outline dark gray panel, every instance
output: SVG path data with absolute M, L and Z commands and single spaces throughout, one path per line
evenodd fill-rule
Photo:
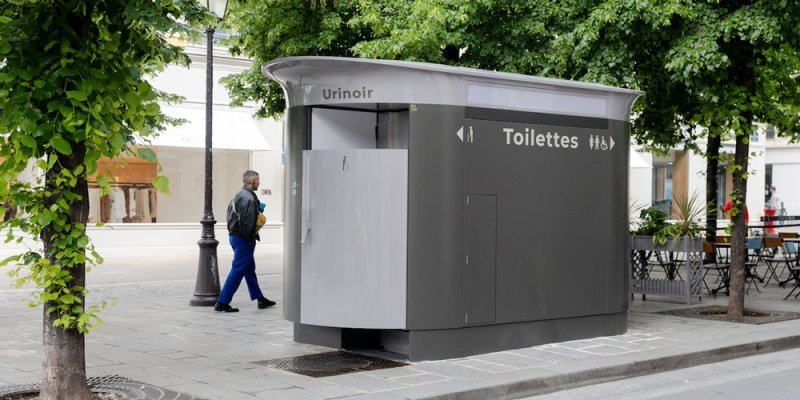
M 609 286 L 610 280 L 624 279 L 626 231 L 622 229 L 627 223 L 627 136 L 620 131 L 527 123 L 467 120 L 465 130 L 467 136 L 468 158 L 466 170 L 467 193 L 490 193 L 498 195 L 497 272 L 497 322 L 503 323 L 619 312 L 620 298 L 627 295 L 620 285 Z M 608 297 L 615 297 L 613 310 Z
M 290 321 L 300 322 L 300 273 L 301 257 L 300 242 L 301 226 L 302 170 L 302 151 L 310 146 L 310 107 L 294 107 L 287 109 L 285 119 L 285 152 L 284 156 L 285 170 L 285 181 L 284 202 L 285 206 L 284 223 L 284 271 L 283 308 L 284 318 Z
M 344 347 L 343 332 L 344 330 L 340 328 L 324 327 L 298 323 L 294 323 L 293 338 L 295 342 L 310 344 L 334 348 L 338 349 Z
M 462 127 L 464 111 L 463 107 L 417 105 L 410 107 L 409 142 L 408 298 L 408 329 L 431 329 L 464 326 L 463 292 L 465 252 L 465 193 L 463 181 L 464 144 L 455 133 Z
M 468 256 L 466 268 L 466 294 L 465 298 L 466 310 L 465 323 L 470 324 L 481 324 L 495 322 L 496 244 L 497 214 L 497 198 L 493 195 L 469 195 L 467 207 L 467 230 Z
M 608 312 L 623 312 L 628 310 L 630 297 L 626 294 L 630 293 L 630 241 L 628 240 L 629 230 L 628 222 L 629 218 L 629 151 L 624 151 L 612 160 L 612 170 L 617 171 L 616 178 L 616 187 L 610 195 L 615 199 L 611 201 L 617 207 L 613 212 L 616 217 L 612 220 L 611 232 L 614 237 L 627 238 L 614 243 L 614 251 L 609 252 L 608 264 L 611 269 L 607 277 L 608 283 Z M 630 123 L 618 121 L 610 121 L 609 128 L 613 135 L 624 140 L 624 149 L 629 149 Z
M 497 324 L 465 327 L 460 329 L 451 329 L 416 331 L 410 331 L 409 357 L 410 361 L 433 360 L 462 357 L 479 354 L 527 347 L 549 343 L 622 334 L 627 331 L 627 312 L 620 313 L 538 321 L 534 321 L 506 324 Z

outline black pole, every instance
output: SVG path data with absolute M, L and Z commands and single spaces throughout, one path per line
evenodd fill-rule
M 212 131 L 213 57 L 213 44 L 214 28 L 210 27 L 206 29 L 207 41 L 206 88 L 205 179 L 204 213 L 201 221 L 202 229 L 201 238 L 198 242 L 200 250 L 196 283 L 194 294 L 189 304 L 193 306 L 213 306 L 216 302 L 220 293 L 220 284 L 217 261 L 217 246 L 219 242 L 215 239 L 214 226 L 216 222 L 213 215 L 212 204 Z

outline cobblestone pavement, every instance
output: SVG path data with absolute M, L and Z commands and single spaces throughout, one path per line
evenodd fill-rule
M 800 346 L 800 319 L 763 325 L 751 325 L 654 314 L 665 309 L 686 307 L 681 299 L 651 298 L 647 302 L 632 300 L 628 332 L 622 335 L 552 344 L 449 360 L 416 362 L 404 367 L 319 378 L 313 378 L 256 365 L 255 361 L 325 352 L 333 349 L 292 342 L 292 323 L 283 319 L 280 307 L 282 274 L 275 273 L 259 276 L 267 297 L 278 299 L 278 307 L 258 311 L 255 302 L 245 301 L 246 291 L 242 287 L 232 303 L 242 310 L 238 313 L 216 313 L 205 307 L 190 307 L 188 303 L 194 289 L 194 279 L 101 284 L 91 287 L 90 303 L 113 299 L 117 304 L 102 313 L 106 324 L 87 336 L 87 372 L 89 376 L 117 375 L 171 390 L 207 399 L 327 399 L 331 398 L 380 399 L 465 398 L 474 399 L 522 397 L 601 382 Z M 23 301 L 31 290 L 0 290 L 0 386 L 38 382 L 41 368 L 41 309 L 29 309 Z M 800 312 L 800 299 L 781 300 L 787 289 L 767 287 L 762 294 L 748 296 L 748 307 Z M 698 305 L 725 304 L 726 298 L 705 299 Z

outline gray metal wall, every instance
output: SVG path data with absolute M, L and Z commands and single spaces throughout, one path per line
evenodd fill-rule
M 505 323 L 617 313 L 627 311 L 627 220 L 628 124 L 600 119 L 458 107 L 419 105 L 410 113 L 409 180 L 409 286 L 408 329 L 452 328 L 476 324 Z M 455 134 L 462 128 L 462 139 Z
M 409 125 L 408 278 L 408 330 L 464 326 L 463 300 L 465 245 L 464 150 L 464 145 L 455 133 L 462 128 L 465 108 L 429 105 L 418 105 L 410 111 Z
M 301 247 L 300 249 L 301 227 L 302 171 L 302 151 L 310 147 L 310 137 L 311 107 L 291 107 L 286 110 L 285 123 L 285 151 L 284 155 L 285 177 L 284 203 L 285 207 L 284 224 L 284 265 L 283 306 L 284 318 L 290 321 L 300 322 L 300 290 L 301 286 L 300 275 Z
M 407 329 L 414 331 L 623 313 L 627 310 L 628 288 L 627 237 L 628 123 L 603 119 L 435 105 L 412 105 L 408 114 L 409 183 L 408 204 L 408 288 Z M 287 111 L 286 148 L 286 211 L 284 279 L 284 318 L 300 322 L 300 199 L 302 195 L 302 150 L 309 148 L 310 108 L 294 106 Z M 604 138 L 607 149 L 590 147 L 590 138 Z M 536 138 L 550 131 L 551 140 Z M 554 132 L 561 138 L 556 147 Z

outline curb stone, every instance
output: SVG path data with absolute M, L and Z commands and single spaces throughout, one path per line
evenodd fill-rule
M 713 363 L 796 348 L 800 348 L 800 335 L 791 336 L 728 346 L 676 355 L 665 356 L 647 360 L 634 361 L 574 372 L 538 378 L 520 380 L 496 385 L 413 398 L 420 400 L 461 400 L 514 399 L 546 394 L 569 389 L 676 370 Z M 399 398 L 407 398 L 401 394 Z M 361 398 L 356 395 L 353 399 Z

